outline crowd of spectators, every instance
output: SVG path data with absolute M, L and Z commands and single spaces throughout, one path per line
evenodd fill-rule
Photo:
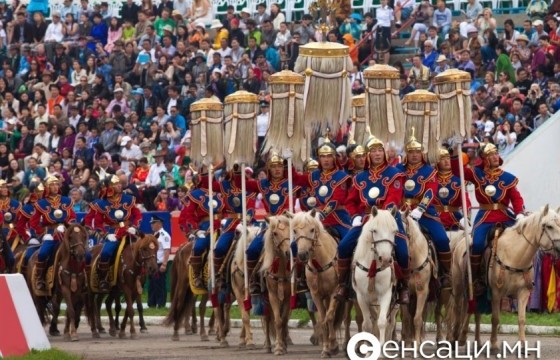
M 307 14 L 297 21 L 289 24 L 279 5 L 259 4 L 254 14 L 247 9 L 237 12 L 231 6 L 224 17 L 216 18 L 209 0 L 193 0 L 190 8 L 184 0 L 164 1 L 157 6 L 146 0 L 137 6 L 132 0 L 126 0 L 119 17 L 111 16 L 106 2 L 91 6 L 86 0 L 77 4 L 69 0 L 46 21 L 46 11 L 31 11 L 37 4 L 32 0 L 27 7 L 17 0 L 9 4 L 0 0 L 0 62 L 0 177 L 9 182 L 14 197 L 27 202 L 31 178 L 55 174 L 63 180 L 63 192 L 73 198 L 76 211 L 86 211 L 89 202 L 98 197 L 98 182 L 109 173 L 118 175 L 126 191 L 134 194 L 145 210 L 178 210 L 190 179 L 190 104 L 202 98 L 223 99 L 241 88 L 259 95 L 261 112 L 257 121 L 259 141 L 263 140 L 268 125 L 269 93 L 267 80 L 270 75 L 285 68 L 293 69 L 301 45 L 321 40 L 321 33 L 315 29 L 312 16 Z M 474 142 L 495 142 L 504 156 L 560 108 L 559 21 L 550 14 L 548 5 L 542 0 L 530 1 L 522 32 L 510 19 L 504 22 L 504 33 L 499 33 L 490 8 L 483 9 L 476 0 L 468 0 L 464 22 L 453 21 L 445 2 L 439 1 L 435 8 L 426 0 L 416 6 L 412 0 L 397 0 L 392 4 L 384 0 L 378 12 L 384 13 L 378 24 L 373 13 L 358 14 L 349 5 L 340 7 L 326 41 L 348 44 L 354 67 L 349 73 L 353 95 L 364 92 L 362 69 L 377 62 L 390 62 L 401 70 L 401 96 L 419 88 L 431 89 L 432 77 L 447 69 L 455 67 L 470 72 L 473 78 L 473 124 L 470 140 Z M 390 38 L 379 43 L 380 36 L 387 33 L 387 28 L 412 32 L 409 40 L 419 50 L 410 60 L 410 67 L 377 50 L 390 47 Z

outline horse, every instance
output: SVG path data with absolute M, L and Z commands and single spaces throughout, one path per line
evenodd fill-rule
M 525 340 L 526 309 L 533 285 L 532 280 L 534 275 L 533 260 L 536 253 L 539 249 L 560 255 L 560 215 L 547 205 L 539 211 L 517 221 L 515 225 L 504 230 L 502 234 L 493 241 L 487 276 L 488 286 L 491 293 L 492 317 L 492 330 L 490 340 L 492 353 L 499 351 L 497 334 L 499 322 L 501 299 L 508 296 L 516 297 L 518 304 L 518 311 L 519 341 L 523 344 Z M 465 275 L 466 271 L 463 259 L 466 253 L 464 241 L 458 243 L 453 252 L 452 287 L 452 296 L 449 301 L 447 318 L 448 334 L 448 341 L 458 341 L 461 346 L 466 340 L 466 335 L 468 328 L 467 298 L 465 292 Z M 475 340 L 480 344 L 480 313 L 475 311 L 475 318 L 477 325 Z
M 265 277 L 266 284 L 270 305 L 274 318 L 275 331 L 276 337 L 274 355 L 282 355 L 287 352 L 288 336 L 288 323 L 291 311 L 290 306 L 290 297 L 291 293 L 290 284 L 291 273 L 290 264 L 290 235 L 289 224 L 290 220 L 287 216 L 281 215 L 265 218 L 268 224 L 268 228 L 265 233 L 264 238 L 264 256 L 262 265 L 260 271 Z M 270 347 L 270 332 L 268 326 L 265 329 L 265 346 Z
M 141 292 L 142 288 L 140 281 L 144 271 L 151 275 L 158 271 L 156 256 L 159 244 L 156 237 L 152 235 L 139 234 L 135 242 L 125 246 L 120 257 L 116 261 L 120 262 L 117 277 L 116 284 L 110 291 L 112 297 L 117 300 L 119 292 L 123 293 L 127 304 L 126 311 L 120 326 L 119 338 L 123 338 L 126 336 L 125 331 L 128 319 L 130 319 L 130 335 L 131 339 L 137 338 L 136 332 L 133 319 L 134 315 L 134 303 Z M 88 301 L 88 317 L 90 324 L 93 338 L 99 338 L 100 310 L 100 302 L 97 298 L 102 297 L 106 294 L 100 294 L 92 287 L 90 282 L 90 295 Z M 106 308 L 109 316 L 110 328 L 109 332 L 112 336 L 116 336 L 116 325 L 111 306 Z M 100 253 L 102 248 L 102 244 L 95 246 L 92 250 L 92 258 L 95 259 Z M 128 238 L 121 241 L 132 241 Z M 93 266 L 92 273 L 96 270 Z
M 317 321 L 322 330 L 322 339 L 323 347 L 321 356 L 325 358 L 338 353 L 339 349 L 336 334 L 340 327 L 345 314 L 345 302 L 340 302 L 334 297 L 338 282 L 338 276 L 336 270 L 337 242 L 324 228 L 321 222 L 315 218 L 317 210 L 313 209 L 309 212 L 301 212 L 294 215 L 287 214 L 291 219 L 292 226 L 294 233 L 294 238 L 297 245 L 297 252 L 299 260 L 306 266 L 305 274 L 307 283 L 310 289 L 311 295 L 317 309 Z
M 412 275 L 408 283 L 411 299 L 410 303 L 401 306 L 402 316 L 402 339 L 408 346 L 414 341 L 419 345 L 423 334 L 424 320 L 424 316 L 428 299 L 429 291 L 429 285 L 433 273 L 437 274 L 437 267 L 433 260 L 428 241 L 422 232 L 418 222 L 413 220 L 409 215 L 409 210 L 402 214 L 403 221 L 409 240 L 408 244 L 409 248 L 411 273 Z
M 357 297 L 358 304 L 364 316 L 364 331 L 373 333 L 378 337 L 381 344 L 383 345 L 387 337 L 391 337 L 393 333 L 394 317 L 395 313 L 390 309 L 393 296 L 393 290 L 396 283 L 392 254 L 395 246 L 395 238 L 398 228 L 395 218 L 396 208 L 390 210 L 378 210 L 374 205 L 368 220 L 364 225 L 355 250 L 352 262 L 352 285 Z
M 49 332 L 53 335 L 58 335 L 57 322 L 62 298 L 67 305 L 66 314 L 66 321 L 64 331 L 65 340 L 78 341 L 77 328 L 84 303 L 84 292 L 87 291 L 85 264 L 88 241 L 87 231 L 83 226 L 76 224 L 69 224 L 65 231 L 62 242 L 55 254 L 53 265 L 53 286 L 50 297 L 46 293 L 37 294 L 34 289 L 32 276 L 38 253 L 36 251 L 29 260 L 26 277 L 39 317 L 44 325 L 47 321 L 46 310 L 48 302 L 52 303 L 52 317 Z
M 196 297 L 191 290 L 188 273 L 189 269 L 189 260 L 192 253 L 193 242 L 187 242 L 180 246 L 175 255 L 170 276 L 171 287 L 170 291 L 171 295 L 171 304 L 169 312 L 164 321 L 164 326 L 173 326 L 174 332 L 172 338 L 173 341 L 179 341 L 179 329 L 184 321 L 185 331 L 186 336 L 197 332 L 196 323 L 196 309 L 195 305 Z M 208 334 L 213 331 L 214 314 L 213 313 L 209 323 L 210 330 L 207 334 L 205 326 L 205 317 L 208 295 L 206 294 L 201 296 L 199 308 L 200 320 L 200 333 L 201 341 L 209 341 Z
M 242 322 L 242 330 L 240 334 L 239 348 L 244 348 L 251 349 L 255 347 L 250 322 L 250 315 L 249 310 L 245 309 L 244 305 L 245 297 L 244 267 L 245 257 L 246 259 L 245 251 L 246 249 L 242 241 L 238 241 L 236 247 L 233 260 L 230 268 L 232 289 L 241 312 Z M 248 226 L 247 230 L 246 238 L 248 246 L 260 232 L 260 227 L 254 226 Z M 268 317 L 266 315 L 263 319 L 265 328 L 268 327 L 269 321 Z M 221 341 L 225 341 L 225 334 L 219 334 L 222 336 Z
M 6 239 L 3 233 L 0 228 L 0 274 L 7 274 L 12 273 L 14 272 L 14 268 L 12 266 L 8 266 L 8 248 L 10 245 L 8 241 Z

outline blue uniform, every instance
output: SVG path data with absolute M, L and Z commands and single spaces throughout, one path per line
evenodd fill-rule
M 396 168 L 405 174 L 404 191 L 404 200 L 402 206 L 405 210 L 407 206 L 413 209 L 419 207 L 424 211 L 422 216 L 418 222 L 421 227 L 429 233 L 438 253 L 442 252 L 446 253 L 450 251 L 449 240 L 445 230 L 440 220 L 439 215 L 434 205 L 434 199 L 438 191 L 437 172 L 434 168 L 427 164 L 422 163 L 415 166 L 400 164 Z
M 5 254 L 7 261 L 7 265 L 11 268 L 14 264 L 15 260 L 10 244 L 13 243 L 18 235 L 14 225 L 21 208 L 20 204 L 17 200 L 7 197 L 0 200 L 0 211 L 2 211 L 3 219 L 2 229 L 4 238 L 6 242 L 4 249 Z
M 381 209 L 390 209 L 394 207 L 398 207 L 401 202 L 403 195 L 403 182 L 404 174 L 395 168 L 384 163 L 383 165 L 361 172 L 354 176 L 346 204 L 346 207 L 352 217 L 359 216 L 363 217 L 362 224 L 366 222 L 372 207 L 376 206 Z M 403 223 L 399 212 L 396 217 L 398 228 L 398 232 L 395 238 L 395 249 L 397 261 L 402 268 L 408 268 L 409 256 L 407 244 L 407 238 Z M 338 253 L 340 258 L 349 258 L 352 256 L 362 229 L 362 225 L 358 225 L 353 227 L 340 242 L 338 248 Z

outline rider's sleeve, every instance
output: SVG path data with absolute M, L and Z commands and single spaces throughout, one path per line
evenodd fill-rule
M 29 214 L 28 214 L 22 210 L 21 209 L 18 213 L 16 225 L 16 231 L 20 236 L 23 241 L 26 242 L 31 238 L 35 236 L 35 231 L 30 228 L 29 227 L 29 232 L 30 234 L 27 233 L 28 225 L 30 218 Z
M 179 218 L 179 222 L 185 232 L 189 232 L 197 228 L 198 224 L 195 218 L 196 208 L 196 204 L 192 201 L 188 201 L 187 205 L 183 209 L 180 214 Z
M 429 207 L 438 191 L 438 183 L 435 176 L 435 171 L 433 175 L 426 181 L 425 186 L 425 191 L 422 199 L 418 205 L 418 207 L 425 211 Z
M 476 177 L 473 170 L 465 164 L 463 164 L 464 174 L 465 180 L 474 183 L 476 183 Z M 460 169 L 458 156 L 454 155 L 455 156 L 451 156 L 451 162 L 452 172 L 455 176 L 459 177 L 460 175 Z
M 403 182 L 404 184 L 404 174 L 395 178 L 389 185 L 387 189 L 387 197 L 383 207 L 383 209 L 387 210 L 397 206 L 397 209 L 402 202 L 402 200 L 404 193 Z
M 355 180 L 353 180 L 348 195 L 346 202 L 346 208 L 352 218 L 356 216 L 363 216 L 364 210 L 365 212 L 365 207 L 362 201 L 361 202 L 360 192 L 359 188 L 355 185 Z
M 517 188 L 518 187 L 514 187 L 510 189 L 509 190 L 509 196 L 513 209 L 514 213 L 517 215 L 524 212 L 525 208 L 524 207 L 524 201 L 520 193 Z

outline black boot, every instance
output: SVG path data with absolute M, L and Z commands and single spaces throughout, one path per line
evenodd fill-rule
M 308 292 L 309 290 L 306 279 L 305 272 L 305 263 L 302 262 L 298 259 L 294 259 L 295 262 L 294 267 L 295 265 L 296 277 L 296 293 L 301 293 Z
M 249 284 L 249 290 L 250 294 L 255 295 L 261 294 L 260 281 L 257 270 L 255 272 L 255 268 L 259 261 L 257 260 L 248 260 L 247 263 L 247 270 L 250 283 Z
M 483 294 L 485 290 L 485 283 L 481 273 L 481 265 L 482 255 L 470 255 L 471 268 L 472 272 L 473 290 L 474 296 L 479 296 Z
M 340 257 L 337 261 L 338 281 L 338 286 L 335 291 L 336 297 L 339 301 L 345 301 L 348 297 L 348 288 L 347 286 L 349 270 L 350 270 L 351 258 L 345 259 L 340 259 Z
M 103 293 L 108 293 L 110 290 L 110 285 L 107 278 L 108 276 L 108 272 L 110 268 L 110 263 L 108 262 L 99 262 L 97 266 L 98 282 L 98 287 L 100 292 Z
M 408 283 L 410 278 L 411 272 L 412 271 L 408 268 L 404 269 L 404 268 L 401 269 L 402 275 L 402 279 L 400 280 L 398 285 L 399 293 L 398 303 L 401 304 L 409 304 L 409 290 Z
M 223 276 L 221 272 L 222 265 L 224 261 L 225 257 L 219 257 L 221 258 L 214 257 L 214 262 L 215 284 L 215 288 L 219 289 L 225 286 L 225 284 Z
M 439 252 L 438 255 L 439 264 L 442 268 L 440 285 L 442 289 L 446 289 L 451 287 L 450 274 L 451 265 L 452 257 L 452 252 Z
M 45 291 L 47 286 L 46 285 L 45 277 L 46 267 L 46 262 L 41 262 L 37 261 L 35 265 L 35 272 L 36 270 L 35 278 L 36 282 L 35 283 L 36 289 L 41 291 Z
M 194 279 L 194 285 L 195 287 L 200 289 L 204 288 L 204 282 L 202 278 L 202 258 L 201 256 L 197 256 L 191 255 L 189 261 L 192 268 Z

